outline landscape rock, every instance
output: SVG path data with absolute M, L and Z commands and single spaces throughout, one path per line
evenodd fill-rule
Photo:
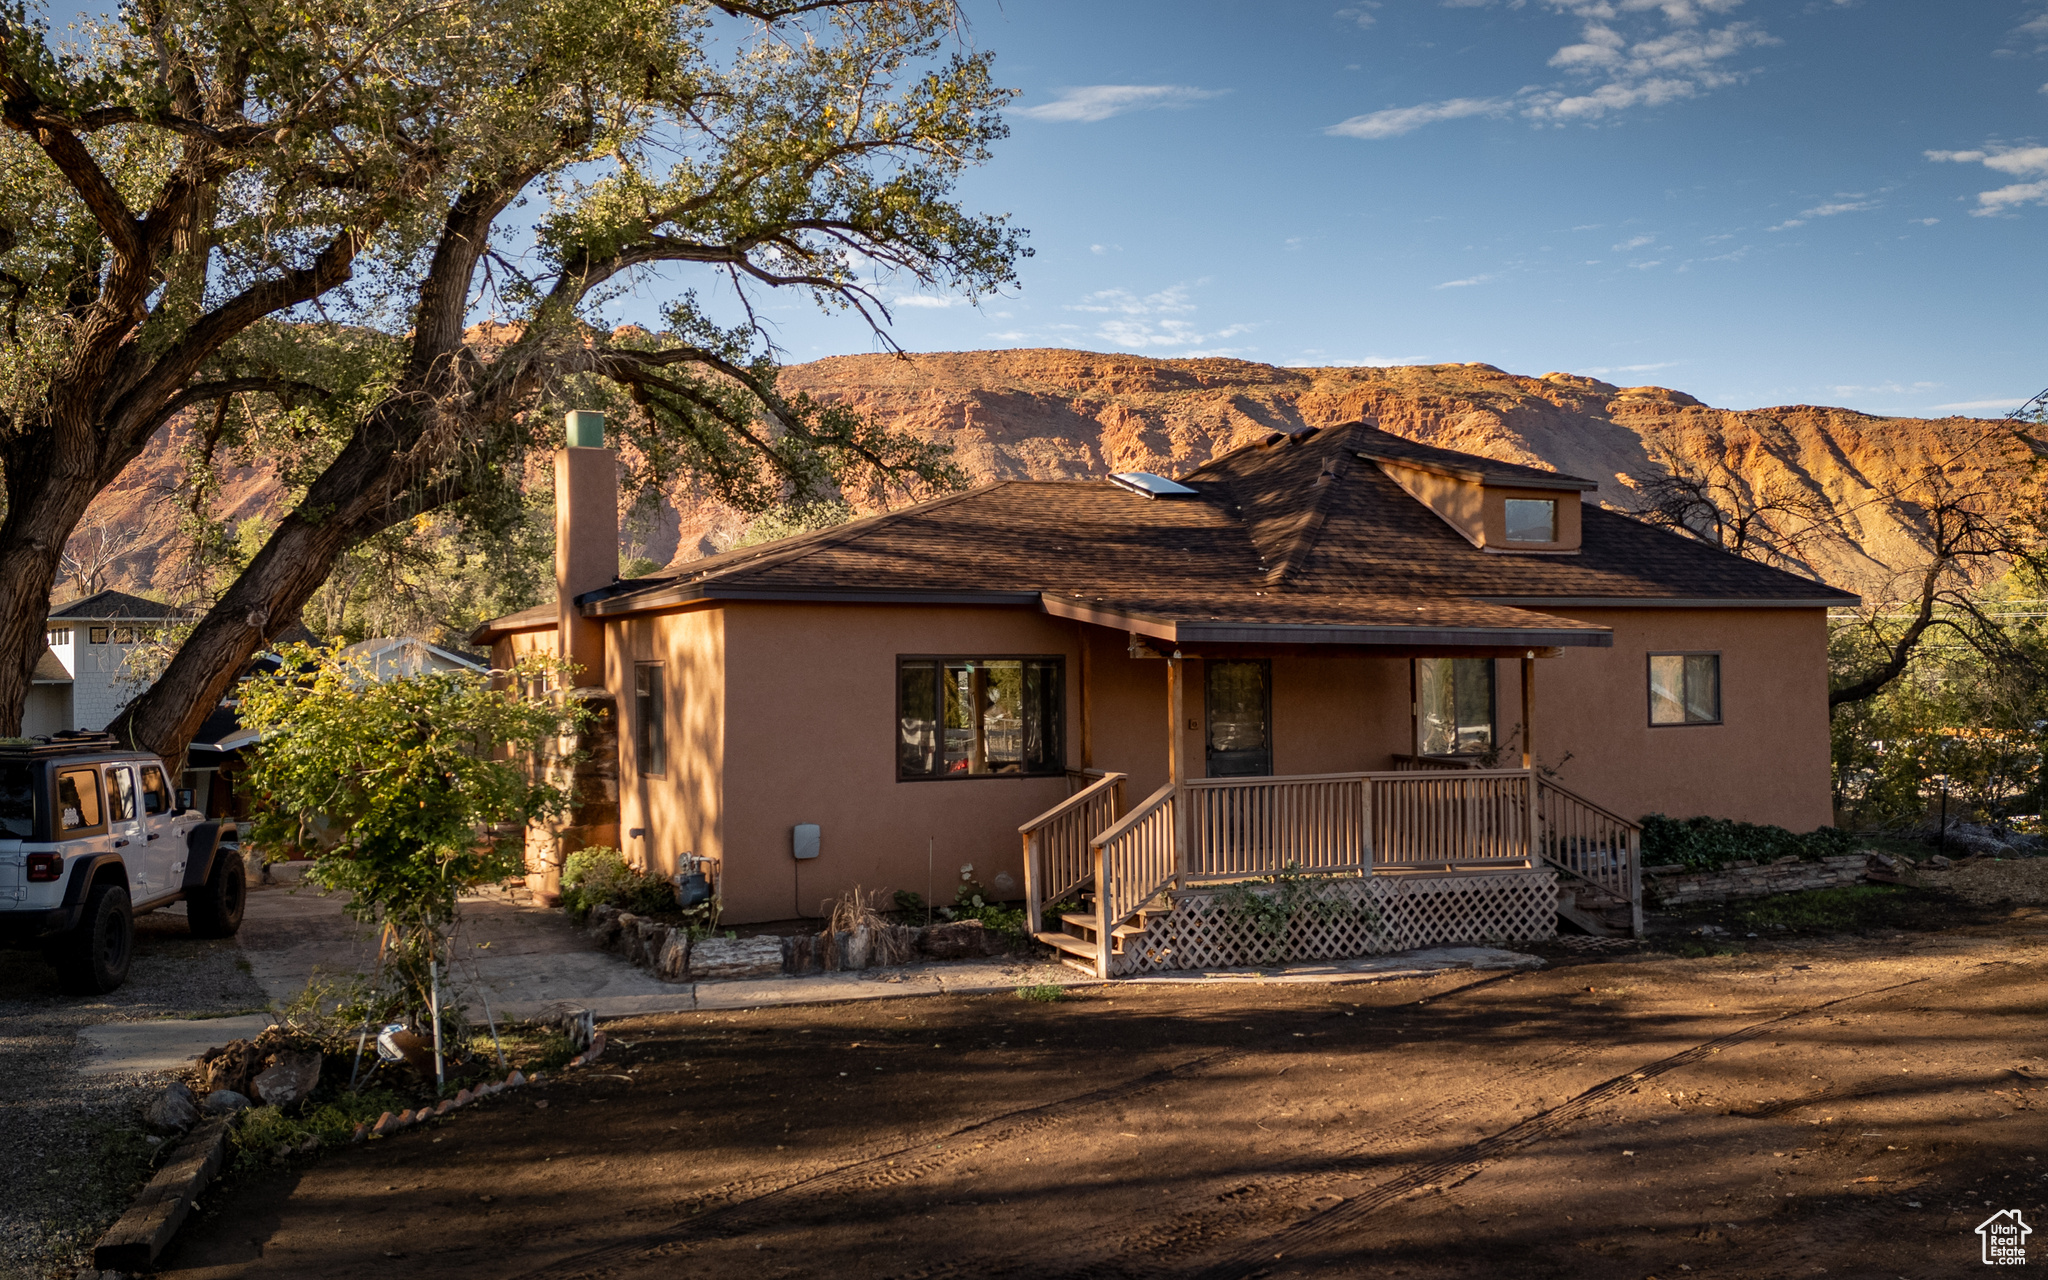
M 973 958 L 1000 955 L 1005 951 L 1005 942 L 1000 934 L 988 929 L 979 921 L 956 921 L 933 926 L 923 931 L 920 947 L 926 954 L 939 959 Z
M 783 940 L 775 936 L 742 939 L 708 938 L 697 941 L 692 952 L 690 974 L 697 979 L 728 979 L 778 975 L 783 971 Z
M 1945 856 L 1938 854 L 1928 860 L 1927 865 L 1937 869 L 1945 869 L 1955 866 L 1954 861 Z
M 151 1127 L 161 1130 L 183 1130 L 196 1123 L 200 1117 L 199 1102 L 189 1087 L 181 1082 L 173 1082 L 165 1091 L 146 1111 L 145 1120 Z
M 230 1115 L 250 1107 L 251 1103 L 248 1097 L 236 1091 L 223 1089 L 210 1092 L 205 1097 L 201 1105 L 204 1112 L 213 1115 Z
M 270 1065 L 253 1079 L 252 1085 L 254 1096 L 264 1103 L 282 1109 L 289 1108 L 308 1097 L 318 1085 L 323 1065 L 322 1054 L 313 1050 L 283 1050 L 272 1056 Z
M 635 913 L 621 911 L 615 919 L 617 932 L 611 935 L 608 946 L 630 956 L 632 947 L 637 943 L 639 918 Z

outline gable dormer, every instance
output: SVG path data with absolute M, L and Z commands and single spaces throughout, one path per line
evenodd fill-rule
M 1385 436 L 1360 448 L 1360 454 L 1479 549 L 1501 553 L 1573 554 L 1581 548 L 1581 494 L 1598 488 L 1595 482 L 1541 469 L 1489 460 Z

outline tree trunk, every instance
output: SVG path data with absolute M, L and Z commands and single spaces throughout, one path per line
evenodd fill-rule
M 0 736 L 19 736 L 33 671 L 43 651 L 48 610 L 65 545 L 98 491 L 99 458 L 96 437 L 90 428 L 73 427 L 18 441 L 6 451 L 5 464 L 9 498 L 6 521 L 0 524 L 0 653 L 12 656 L 10 661 L 0 661 Z

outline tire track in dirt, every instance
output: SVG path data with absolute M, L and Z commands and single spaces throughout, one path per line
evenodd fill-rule
M 1092 1107 L 1143 1095 L 1191 1077 L 1253 1057 L 1247 1053 L 1213 1053 L 1162 1068 L 1117 1084 L 1008 1112 L 951 1130 L 935 1139 L 903 1146 L 792 1181 L 765 1193 L 708 1210 L 663 1229 L 557 1261 L 517 1276 L 514 1280 L 587 1280 L 630 1262 L 654 1260 L 697 1237 L 732 1235 L 781 1217 L 791 1200 L 897 1186 L 916 1180 L 996 1146 L 1066 1123 Z M 718 1196 L 723 1188 L 704 1193 L 706 1199 Z
M 1704 1042 L 1598 1084 L 1566 1102 L 1443 1157 L 1412 1167 L 1409 1171 L 1268 1236 L 1193 1274 L 1196 1280 L 1252 1280 L 1275 1262 L 1310 1246 L 1331 1241 L 1354 1228 L 1363 1217 L 1426 1190 L 1448 1190 L 1478 1175 L 1489 1165 L 1552 1137 L 1559 1137 L 1601 1105 L 1618 1100 L 1647 1081 L 1704 1061 L 1723 1050 L 1746 1044 L 1773 1029 L 1851 1002 L 1934 981 L 1930 976 L 1860 992 L 1770 1018 Z M 1084 1268 L 1078 1275 L 1140 1274 L 1157 1268 L 1113 1270 L 1125 1255 Z
M 1254 1052 L 1208 1054 L 1122 1083 L 1029 1108 L 1008 1112 L 955 1129 L 937 1138 L 884 1151 L 787 1182 L 764 1193 L 741 1199 L 730 1199 L 762 1183 L 759 1178 L 712 1188 L 690 1198 L 697 1202 L 724 1199 L 726 1203 L 655 1232 L 572 1256 L 515 1276 L 511 1280 L 587 1280 L 633 1261 L 665 1256 L 695 1237 L 730 1236 L 756 1225 L 756 1216 L 777 1217 L 789 1201 L 801 1194 L 837 1194 L 902 1185 L 938 1171 L 975 1153 L 1068 1121 L 1087 1108 L 1140 1096 L 1190 1077 L 1253 1058 Z M 986 1274 L 986 1268 L 966 1259 L 903 1275 L 899 1280 L 942 1280 L 953 1275 Z M 1503 982 L 1520 975 L 1504 972 L 1404 1003 L 1425 1006 Z M 945 1144 L 991 1130 L 986 1141 L 967 1148 L 946 1148 Z M 1579 1052 L 1579 1041 L 1543 1061 Z M 1411 1135 L 1416 1131 L 1411 1121 L 1403 1129 Z

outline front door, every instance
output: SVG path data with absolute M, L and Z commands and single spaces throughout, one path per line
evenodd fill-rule
M 1205 662 L 1206 754 L 1206 775 L 1210 777 L 1264 776 L 1272 774 L 1270 664 L 1267 660 L 1210 660 Z

